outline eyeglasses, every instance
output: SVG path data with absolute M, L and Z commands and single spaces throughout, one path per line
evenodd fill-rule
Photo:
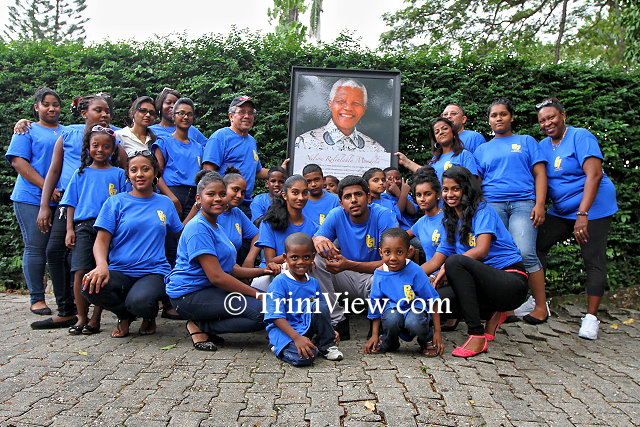
M 104 127 L 100 125 L 95 125 L 91 130 L 92 134 L 94 132 L 100 132 L 105 133 L 111 136 L 115 136 L 115 132 L 111 128 L 107 127 Z
M 130 159 L 134 157 L 141 156 L 145 157 L 149 157 L 153 155 L 149 150 L 145 150 L 141 151 L 137 151 L 132 153 L 128 155 L 128 159 Z
M 553 104 L 554 102 L 553 100 L 547 99 L 536 105 L 535 108 L 539 110 L 540 109 L 546 106 Z
M 257 115 L 255 110 L 244 111 L 244 110 L 237 111 L 239 110 L 236 110 L 232 113 L 241 116 L 246 116 L 244 115 L 253 116 Z
M 144 115 L 148 114 L 153 117 L 157 116 L 155 115 L 157 114 L 155 110 L 151 110 L 143 108 L 137 108 L 137 111 L 142 114 Z
M 178 111 L 173 114 L 179 117 L 185 117 L 192 118 L 196 115 L 192 112 L 190 112 Z

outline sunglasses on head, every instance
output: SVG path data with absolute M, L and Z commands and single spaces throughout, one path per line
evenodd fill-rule
M 128 159 L 130 159 L 134 157 L 141 156 L 145 157 L 149 157 L 153 155 L 149 150 L 144 150 L 142 151 L 138 151 L 134 152 L 129 155 L 128 154 Z
M 91 130 L 92 134 L 94 132 L 98 132 L 105 133 L 111 136 L 114 136 L 115 138 L 115 133 L 112 129 L 108 127 L 104 127 L 100 125 L 95 125 Z

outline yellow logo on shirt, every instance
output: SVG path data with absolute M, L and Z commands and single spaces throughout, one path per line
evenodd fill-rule
M 259 161 L 258 152 L 257 154 L 256 150 L 253 150 L 254 161 L 257 163 Z
M 108 186 L 108 191 L 110 196 L 112 196 L 116 195 L 118 191 L 113 183 L 109 183 Z
M 404 285 L 404 291 L 405 299 L 408 301 L 412 301 L 415 297 L 415 293 L 412 289 L 411 285 Z
M 166 216 L 162 210 L 157 210 L 157 214 L 159 218 L 163 225 L 167 224 L 166 223 Z
M 512 144 L 512 152 L 521 152 L 521 145 L 517 144 Z
M 447 161 L 444 165 L 444 169 L 445 171 L 452 167 L 454 165 L 450 162 L 452 161 Z
M 197 156 L 198 167 L 199 166 L 201 166 L 201 160 L 200 156 Z
M 324 214 L 320 214 L 319 217 L 319 224 L 321 225 L 324 221 L 326 216 Z
M 240 234 L 242 237 L 242 231 L 241 227 L 239 223 L 235 223 L 235 227 L 239 235 Z
M 432 234 L 432 242 L 433 246 L 438 246 L 441 235 L 437 229 L 435 229 Z
M 554 162 L 555 171 L 558 171 L 562 170 L 561 164 L 562 162 L 562 158 L 559 156 L 557 156 Z
M 369 249 L 370 247 L 370 249 L 375 247 L 375 238 L 370 236 L 368 233 L 366 236 L 366 244 Z
M 468 244 L 471 247 L 476 247 L 476 237 L 471 233 L 469 233 Z

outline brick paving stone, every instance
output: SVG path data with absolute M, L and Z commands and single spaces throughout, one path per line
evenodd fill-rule
M 360 401 L 374 399 L 374 395 L 369 391 L 373 385 L 368 384 L 364 381 L 343 381 L 338 383 L 341 391 L 341 395 L 339 399 L 340 402 L 345 402 Z M 313 389 L 315 390 L 315 386 Z
M 276 425 L 281 426 L 307 426 L 307 421 L 305 421 L 305 412 L 308 405 L 304 404 L 291 404 L 291 403 L 280 405 L 276 403 L 274 406 L 277 414 L 276 419 Z
M 383 420 L 376 406 L 373 411 L 366 407 L 364 403 L 374 403 L 370 401 L 354 401 L 342 404 L 343 408 L 345 409 L 347 414 L 344 420 L 345 425 L 354 423 L 355 422 L 367 422 L 372 423 L 376 422 L 379 423 Z
M 276 412 L 274 408 L 274 402 L 277 396 L 272 393 L 255 393 L 247 392 L 245 395 L 247 402 L 246 408 L 240 412 L 239 416 L 254 417 L 276 417 Z

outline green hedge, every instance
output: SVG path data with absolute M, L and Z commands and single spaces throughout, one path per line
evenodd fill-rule
M 400 70 L 402 75 L 400 148 L 418 162 L 425 163 L 429 157 L 428 125 L 448 101 L 463 104 L 470 118 L 468 127 L 488 135 L 490 130 L 483 110 L 498 96 L 509 96 L 517 108 L 517 131 L 540 137 L 533 105 L 546 96 L 556 96 L 566 104 L 569 124 L 588 128 L 599 138 L 605 157 L 605 170 L 616 184 L 620 211 L 615 217 L 608 250 L 610 283 L 613 288 L 633 284 L 640 271 L 637 242 L 639 174 L 638 170 L 640 127 L 637 122 L 640 93 L 638 73 L 574 65 L 544 66 L 508 57 L 451 59 L 422 52 L 415 54 L 400 53 L 379 55 L 363 49 L 346 36 L 329 45 L 302 44 L 294 38 L 256 35 L 240 32 L 227 37 L 215 36 L 161 43 L 107 43 L 85 47 L 76 44 L 20 43 L 0 44 L 0 129 L 4 152 L 10 140 L 12 124 L 19 118 L 31 116 L 32 94 L 38 86 L 47 85 L 58 91 L 67 103 L 73 96 L 106 90 L 115 96 L 117 109 L 114 124 L 124 127 L 129 103 L 139 95 L 154 95 L 167 85 L 196 100 L 198 116 L 196 125 L 207 135 L 228 123 L 225 112 L 230 101 L 236 94 L 247 93 L 255 97 L 259 111 L 254 132 L 264 165 L 278 165 L 286 151 L 290 74 L 291 66 Z M 10 205 L 9 197 L 15 173 L 6 162 L 1 162 L 0 217 L 0 284 L 10 287 L 23 287 L 20 273 L 21 238 Z M 578 247 L 570 241 L 554 250 L 550 257 L 549 288 L 551 293 L 581 292 L 584 278 Z M 61 122 L 72 123 L 70 115 L 65 110 Z

